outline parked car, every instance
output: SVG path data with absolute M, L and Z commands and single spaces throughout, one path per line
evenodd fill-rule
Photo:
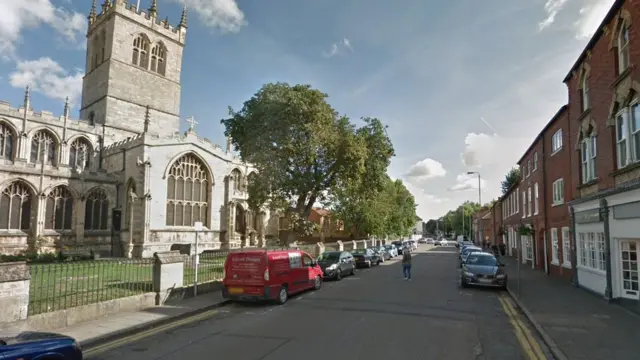
M 411 240 L 410 239 L 409 244 L 412 250 L 416 250 L 418 247 L 418 242 L 415 240 Z
M 370 268 L 374 265 L 378 265 L 382 262 L 382 258 L 378 255 L 371 249 L 367 248 L 368 249 L 356 249 L 351 252 L 356 262 L 356 266 L 361 267 L 365 267 Z
M 504 264 L 500 263 L 496 257 L 490 253 L 480 252 L 474 252 L 469 255 L 463 263 L 460 282 L 462 287 L 473 286 L 495 287 L 497 288 L 506 289 L 508 279 Z
M 442 241 L 442 239 L 437 239 L 439 240 L 435 240 L 434 243 L 435 246 L 440 246 Z
M 317 259 L 317 261 L 323 272 L 324 278 L 328 278 L 338 280 L 338 281 L 342 279 L 343 275 L 354 275 L 356 270 L 355 260 L 350 252 L 343 251 L 329 251 L 321 254 Z
M 71 337 L 62 334 L 42 332 L 23 332 L 13 336 L 4 337 L 0 338 L 0 359 L 48 359 L 83 360 L 82 349 L 76 340 Z
M 310 289 L 321 289 L 323 278 L 323 270 L 309 254 L 300 250 L 253 250 L 233 251 L 228 254 L 224 266 L 224 274 L 222 294 L 224 298 L 236 301 L 249 301 L 274 300 L 279 304 L 286 303 L 290 295 Z
M 475 246 L 471 246 L 467 247 L 461 252 L 459 257 L 460 259 L 460 267 L 464 263 L 466 259 L 469 254 L 477 252 L 481 252 L 484 251 L 480 248 Z
M 392 258 L 391 257 L 390 253 L 387 250 L 385 246 L 380 246 L 373 249 L 378 255 L 380 255 L 383 261 L 381 262 L 383 262 Z
M 387 244 L 389 245 L 384 245 L 385 248 L 392 258 L 394 258 L 398 256 L 398 250 L 396 246 L 391 244 Z
M 401 241 L 395 241 L 391 243 L 397 248 L 397 251 L 399 255 L 402 255 L 404 248 L 404 243 Z
M 435 242 L 436 241 L 432 238 L 427 238 L 426 240 L 426 244 L 431 244 L 432 246 Z
M 427 239 L 426 238 L 422 238 L 418 240 L 418 243 L 421 244 L 425 244 L 427 243 Z

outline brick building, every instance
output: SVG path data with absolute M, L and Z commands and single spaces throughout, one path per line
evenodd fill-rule
M 519 239 L 519 229 L 522 222 L 520 204 L 521 200 L 519 195 L 520 191 L 520 181 L 518 181 L 509 188 L 498 201 L 501 203 L 502 215 L 502 228 L 495 231 L 498 234 L 502 233 L 502 242 L 506 244 L 507 250 L 507 254 L 511 256 L 516 256 L 518 248 L 520 248 L 517 243 Z
M 579 285 L 609 298 L 631 299 L 637 305 L 640 298 L 640 284 L 637 267 L 640 254 L 640 181 L 640 79 L 637 66 L 640 64 L 640 27 L 632 25 L 640 20 L 640 2 L 617 0 L 565 78 L 569 94 L 569 149 L 576 152 L 572 159 L 572 182 L 570 187 L 573 197 L 569 204 L 573 219 L 576 254 L 573 262 L 577 265 L 575 280 Z
M 499 244 L 503 243 L 502 232 L 501 234 L 502 224 L 502 204 L 499 198 L 492 205 L 490 210 L 491 212 L 491 222 L 490 226 L 492 230 L 491 242 L 494 244 Z
M 547 270 L 550 274 L 564 277 L 568 279 L 572 278 L 572 258 L 570 234 L 570 218 L 566 202 L 571 199 L 571 156 L 574 151 L 569 145 L 569 119 L 567 106 L 562 106 L 541 132 L 541 136 L 543 140 L 543 175 L 544 191 L 541 196 L 545 214 L 545 221 L 547 232 L 546 258 Z
M 522 228 L 520 231 L 520 235 L 522 255 L 521 259 L 535 267 L 540 268 L 544 268 L 545 264 L 545 251 L 546 229 L 544 218 L 544 206 L 541 202 L 541 197 L 544 192 L 544 184 L 542 160 L 543 152 L 543 142 L 539 134 L 518 162 L 520 169 L 520 180 L 518 196 L 520 197 L 521 211 L 521 220 Z

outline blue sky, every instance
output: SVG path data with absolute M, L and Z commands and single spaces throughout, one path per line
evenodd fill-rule
M 220 144 L 224 143 L 220 119 L 226 116 L 228 105 L 237 108 L 266 82 L 308 83 L 330 94 L 329 102 L 339 111 L 355 119 L 365 116 L 378 117 L 388 125 L 397 153 L 389 172 L 392 177 L 405 179 L 419 204 L 418 214 L 424 218 L 438 217 L 464 200 L 477 200 L 477 180 L 461 174 L 476 170 L 482 174 L 482 194 L 484 202 L 499 195 L 499 182 L 548 120 L 567 99 L 563 78 L 614 0 L 457 0 L 441 1 L 407 0 L 393 2 L 380 0 L 269 1 L 229 0 L 159 0 L 159 19 L 168 16 L 171 24 L 177 24 L 183 4 L 189 8 L 189 26 L 183 63 L 181 117 L 195 116 L 200 134 Z M 25 0 L 0 3 L 0 99 L 19 106 L 27 82 L 36 90 L 31 98 L 34 109 L 62 113 L 64 96 L 78 100 L 84 66 L 84 43 L 90 0 Z M 151 0 L 141 0 L 141 8 L 148 8 Z

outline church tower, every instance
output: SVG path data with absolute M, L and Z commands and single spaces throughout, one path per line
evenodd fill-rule
M 168 19 L 159 20 L 157 0 L 151 0 L 149 9 L 140 11 L 135 4 L 129 4 L 122 0 L 104 0 L 99 10 L 97 4 L 95 0 L 88 17 L 89 23 L 87 37 L 86 70 L 83 83 L 80 118 L 99 124 L 104 123 L 107 129 L 120 130 L 124 133 L 142 133 L 145 127 L 144 116 L 149 116 L 148 132 L 164 135 L 179 131 L 180 123 L 181 67 L 187 29 L 186 7 L 183 11 L 179 24 L 175 27 L 168 24 Z

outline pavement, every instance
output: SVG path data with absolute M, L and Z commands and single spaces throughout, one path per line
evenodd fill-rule
M 413 281 L 404 281 L 399 261 L 388 261 L 379 267 L 360 271 L 354 276 L 345 278 L 341 281 L 326 282 L 321 290 L 309 292 L 293 297 L 283 306 L 264 304 L 231 304 L 171 323 L 85 349 L 85 359 L 107 359 L 130 360 L 214 358 L 225 360 L 278 360 L 301 359 L 309 360 L 400 359 L 502 360 L 535 359 L 551 359 L 549 352 L 505 292 L 483 289 L 460 289 L 459 284 L 459 271 L 456 248 L 433 248 L 423 244 L 413 257 Z
M 520 277 L 517 271 L 517 259 L 506 256 L 501 258 L 502 262 L 506 263 L 509 276 L 509 288 L 526 313 L 533 318 L 532 323 L 542 331 L 543 337 L 550 341 L 550 350 L 560 351 L 556 358 L 560 359 L 591 360 L 611 359 L 620 360 L 640 360 L 640 317 L 619 305 L 607 303 L 603 298 L 573 286 L 566 280 L 548 276 L 542 271 L 531 269 L 530 265 L 520 267 Z M 520 283 L 518 292 L 518 278 Z

